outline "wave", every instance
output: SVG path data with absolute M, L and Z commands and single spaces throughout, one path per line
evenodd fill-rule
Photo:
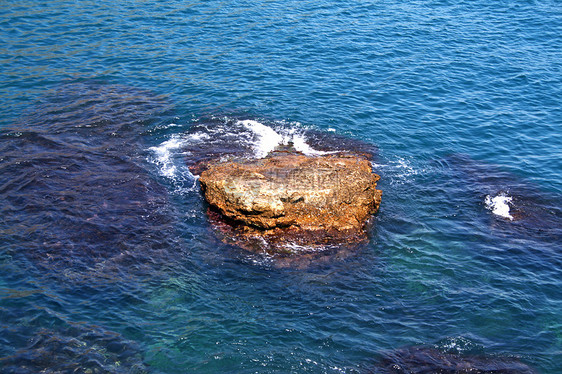
M 179 193 L 184 193 L 192 191 L 196 188 L 196 181 L 198 177 L 192 174 L 184 159 L 187 153 L 183 151 L 191 142 L 195 142 L 203 140 L 208 136 L 204 134 L 198 134 L 186 136 L 181 136 L 178 134 L 173 134 L 170 138 L 164 141 L 160 144 L 149 148 L 150 154 L 148 161 L 156 165 L 160 175 L 169 180 L 173 187 L 174 192 Z
M 252 159 L 264 158 L 271 152 L 279 150 L 292 150 L 310 156 L 318 156 L 342 152 L 351 152 L 363 154 L 371 157 L 374 152 L 372 146 L 335 134 L 335 131 L 325 132 L 313 129 L 296 122 L 257 120 L 259 119 L 241 119 L 226 117 L 212 117 L 199 119 L 185 131 L 181 125 L 169 124 L 165 129 L 176 128 L 184 132 L 179 132 L 168 135 L 158 144 L 148 148 L 149 153 L 148 161 L 157 166 L 159 174 L 167 179 L 173 184 L 176 191 L 183 191 L 191 189 L 200 171 L 199 165 L 203 164 L 213 159 L 222 159 L 230 157 L 236 157 Z
M 510 212 L 510 205 L 512 204 L 513 198 L 503 193 L 501 193 L 493 197 L 490 195 L 486 195 L 485 200 L 485 204 L 486 208 L 492 211 L 492 213 L 498 216 L 512 220 L 514 219 Z
M 253 146 L 256 158 L 263 158 L 281 146 L 293 147 L 297 151 L 309 156 L 314 156 L 327 154 L 336 152 L 322 151 L 316 150 L 307 142 L 307 138 L 302 129 L 295 127 L 276 130 L 260 122 L 253 120 L 246 120 L 238 122 L 245 126 L 254 133 Z

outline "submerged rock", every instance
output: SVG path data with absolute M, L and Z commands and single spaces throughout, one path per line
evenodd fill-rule
M 362 157 L 344 154 L 309 156 L 290 152 L 272 152 L 268 157 L 261 159 L 239 159 L 209 163 L 199 179 L 206 199 L 234 231 L 236 235 L 247 243 L 267 242 L 274 251 L 293 251 L 301 246 L 328 245 L 343 243 L 355 243 L 366 239 L 365 225 L 370 216 L 378 210 L 382 192 L 376 188 L 379 176 L 373 173 L 370 162 Z
M 16 350 L 10 355 L 0 358 L 1 373 L 10 374 L 26 374 L 43 373 L 47 374 L 68 373 L 99 373 L 126 374 L 135 373 L 139 374 L 148 372 L 147 366 L 144 361 L 138 344 L 113 331 L 106 330 L 98 326 L 74 323 L 64 328 L 40 328 L 34 331 L 32 337 L 28 339 L 26 345 Z M 26 335 L 25 327 L 10 328 L 9 333 Z
M 42 273 L 64 281 L 85 282 L 100 281 L 109 282 L 122 281 L 124 276 L 153 274 L 159 263 L 169 264 L 170 242 L 174 240 L 173 227 L 174 208 L 168 201 L 165 188 L 156 181 L 145 168 L 140 153 L 144 147 L 142 137 L 152 117 L 166 108 L 166 101 L 149 92 L 129 87 L 109 84 L 95 80 L 66 83 L 48 95 L 18 122 L 0 130 L 0 237 L 8 253 L 14 253 L 26 267 L 28 262 Z
M 432 374 L 436 373 L 445 374 L 460 374 L 464 373 L 479 374 L 536 374 L 535 370 L 515 358 L 501 357 L 473 356 L 467 356 L 442 352 L 434 348 L 424 347 L 408 347 L 391 352 L 384 356 L 378 365 L 370 372 L 384 374 L 413 374 Z
M 561 195 L 553 191 L 549 191 L 539 184 L 502 169 L 500 166 L 474 160 L 464 154 L 454 154 L 436 162 L 437 167 L 443 170 L 451 182 L 468 188 L 458 189 L 464 193 L 447 196 L 448 200 L 459 199 L 455 204 L 459 206 L 471 205 L 477 207 L 482 207 L 490 212 L 484 216 L 495 234 L 511 236 L 515 234 L 520 237 L 537 239 L 544 243 L 555 244 L 556 250 L 562 238 L 562 220 Z

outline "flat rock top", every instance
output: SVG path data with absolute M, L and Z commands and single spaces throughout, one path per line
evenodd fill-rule
M 380 203 L 381 191 L 376 189 L 376 183 L 380 176 L 373 173 L 370 162 L 363 158 L 349 155 L 332 155 L 313 157 L 298 154 L 277 152 L 264 159 L 217 162 L 208 165 L 208 169 L 201 174 L 200 181 L 207 201 L 228 218 L 266 235 L 269 229 L 283 229 L 317 231 L 347 233 L 362 230 L 366 221 L 378 208 Z

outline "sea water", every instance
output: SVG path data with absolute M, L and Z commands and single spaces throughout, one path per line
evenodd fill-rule
M 307 372 L 330 373 L 385 372 L 384 357 L 395 357 L 399 366 L 408 364 L 400 353 L 419 347 L 486 360 L 492 364 L 509 360 L 524 363 L 540 373 L 562 373 L 562 108 L 562 7 L 558 1 L 461 2 L 441 1 L 364 1 L 351 4 L 333 1 L 249 1 L 233 2 L 188 2 L 24 1 L 0 3 L 0 370 L 4 372 L 295 373 Z M 369 243 L 346 257 L 280 268 L 268 255 L 251 254 L 222 242 L 211 228 L 196 176 L 188 166 L 206 159 L 236 156 L 261 159 L 278 146 L 291 145 L 309 156 L 345 150 L 371 154 L 374 171 L 381 175 L 382 205 L 369 230 Z

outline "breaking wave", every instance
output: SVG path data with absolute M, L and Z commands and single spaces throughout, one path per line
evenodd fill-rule
M 186 152 L 182 150 L 192 142 L 196 142 L 208 137 L 204 134 L 191 134 L 187 136 L 182 136 L 178 134 L 173 134 L 170 138 L 164 141 L 160 144 L 149 148 L 151 154 L 148 159 L 152 163 L 158 166 L 159 174 L 169 180 L 173 187 L 174 192 L 178 193 L 182 193 L 194 190 L 196 186 L 196 181 L 198 177 L 191 173 L 185 161 Z
M 313 129 L 297 122 L 271 121 L 252 119 L 239 119 L 227 117 L 212 117 L 197 120 L 187 126 L 171 124 L 165 129 L 173 128 L 182 131 L 166 135 L 160 143 L 148 148 L 149 153 L 148 160 L 157 167 L 160 175 L 169 180 L 176 192 L 183 192 L 193 189 L 197 176 L 197 164 L 213 159 L 219 159 L 229 157 L 239 157 L 253 159 L 266 157 L 270 152 L 278 150 L 292 149 L 309 156 L 316 156 L 350 151 L 371 156 L 375 153 L 374 146 L 336 134 L 332 131 L 326 132 Z
M 264 158 L 271 152 L 282 146 L 293 146 L 295 150 L 309 156 L 322 155 L 335 152 L 320 151 L 313 148 L 307 142 L 307 136 L 303 134 L 302 130 L 294 127 L 276 130 L 260 122 L 253 120 L 238 121 L 254 133 L 253 146 L 255 157 L 260 158 Z
M 510 206 L 512 203 L 513 197 L 509 196 L 504 193 L 501 193 L 495 196 L 487 195 L 484 202 L 487 209 L 491 210 L 493 214 L 513 221 L 513 217 L 510 213 Z

